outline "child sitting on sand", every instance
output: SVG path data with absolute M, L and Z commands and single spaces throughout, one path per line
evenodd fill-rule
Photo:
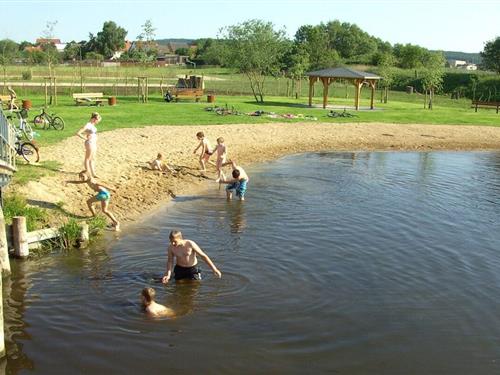
M 141 300 L 143 308 L 146 314 L 151 317 L 174 317 L 175 315 L 174 311 L 171 309 L 154 301 L 156 294 L 155 290 L 151 287 L 147 287 L 142 290 L 141 295 Z
M 157 170 L 162 172 L 166 172 L 168 171 L 172 173 L 175 173 L 175 171 L 165 163 L 163 161 L 163 155 L 162 153 L 158 153 L 156 159 L 150 162 L 148 162 L 148 164 L 152 170 Z
M 82 184 L 86 183 L 89 187 L 97 193 L 96 195 L 92 197 L 87 200 L 87 205 L 93 216 L 96 216 L 96 212 L 93 206 L 93 203 L 100 201 L 101 203 L 102 212 L 106 215 L 112 220 L 113 226 L 115 231 L 120 231 L 120 225 L 118 221 L 112 213 L 108 209 L 110 199 L 111 195 L 109 191 L 115 192 L 115 189 L 106 186 L 100 183 L 97 183 L 95 179 L 88 177 L 83 173 L 79 173 L 79 181 L 66 181 L 66 183 L 77 184 Z

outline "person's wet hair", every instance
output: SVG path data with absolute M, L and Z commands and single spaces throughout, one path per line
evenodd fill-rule
M 238 178 L 240 175 L 240 171 L 238 169 L 234 169 L 232 172 L 233 179 L 234 178 Z
M 150 287 L 147 287 L 143 289 L 141 295 L 143 296 L 146 303 L 149 304 L 154 301 L 154 300 L 156 293 L 154 289 Z
M 179 238 L 181 239 L 183 238 L 182 235 L 181 231 L 177 230 L 172 230 L 170 233 L 169 238 L 170 240 L 179 239 Z

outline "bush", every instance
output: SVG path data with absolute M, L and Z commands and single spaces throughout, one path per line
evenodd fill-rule
M 21 77 L 22 75 L 22 80 L 27 81 L 33 80 L 32 79 L 32 75 L 31 71 L 23 71 Z
M 42 228 L 48 224 L 48 213 L 43 209 L 36 207 L 29 206 L 26 199 L 19 195 L 5 196 L 3 210 L 6 223 L 11 225 L 12 221 L 12 218 L 16 216 L 22 216 L 26 217 L 27 226 L 27 230 L 31 231 Z

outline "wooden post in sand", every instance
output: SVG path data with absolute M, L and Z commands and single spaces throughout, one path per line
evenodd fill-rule
M 16 257 L 23 258 L 29 256 L 28 238 L 27 233 L 26 218 L 21 216 L 17 217 L 13 217 L 12 226 L 14 253 Z

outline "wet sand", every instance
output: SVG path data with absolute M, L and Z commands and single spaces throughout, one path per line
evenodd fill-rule
M 218 136 L 224 137 L 229 157 L 244 167 L 250 164 L 275 159 L 286 154 L 317 151 L 365 151 L 386 150 L 421 151 L 444 150 L 466 151 L 479 150 L 500 150 L 500 128 L 480 126 L 426 125 L 413 124 L 409 125 L 372 123 L 345 123 L 341 124 L 321 123 L 283 123 L 195 126 L 152 126 L 143 128 L 125 129 L 103 132 L 106 126 L 104 120 L 99 126 L 97 164 L 97 173 L 101 181 L 118 189 L 112 195 L 111 208 L 123 222 L 136 220 L 176 195 L 193 194 L 197 189 L 218 186 L 213 180 L 215 176 L 215 167 L 209 166 L 206 178 L 200 175 L 198 157 L 192 153 L 197 144 L 195 133 L 203 130 L 213 147 Z M 60 172 L 53 176 L 43 178 L 38 182 L 31 182 L 22 187 L 16 186 L 8 188 L 24 194 L 32 203 L 50 208 L 64 201 L 63 209 L 70 213 L 82 217 L 90 215 L 84 201 L 93 194 L 86 185 L 64 185 L 64 180 L 77 179 L 77 172 L 83 169 L 84 148 L 83 141 L 75 136 L 53 146 L 41 148 L 41 160 L 56 160 L 62 163 Z M 178 176 L 164 175 L 147 169 L 146 162 L 152 160 L 158 152 L 162 152 L 167 162 L 179 169 Z

